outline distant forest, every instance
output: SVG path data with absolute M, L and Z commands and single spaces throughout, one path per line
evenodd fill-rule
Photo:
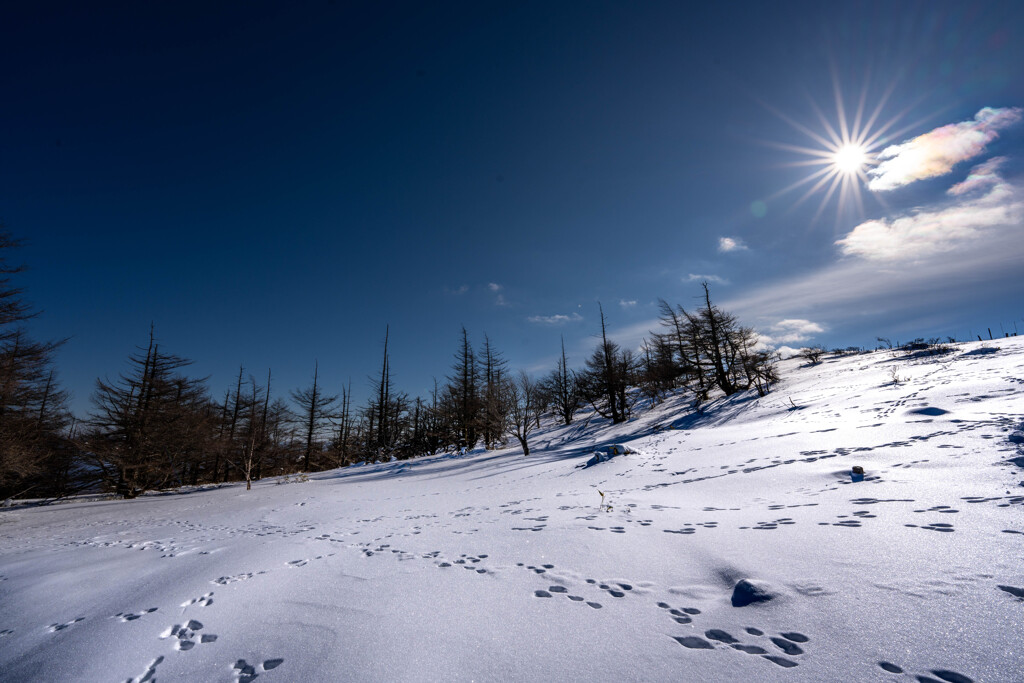
M 384 331 L 384 349 L 370 398 L 362 405 L 353 404 L 351 383 L 336 394 L 328 391 L 315 363 L 309 386 L 287 390 L 275 386 L 272 369 L 255 375 L 240 367 L 232 387 L 222 396 L 212 396 L 206 380 L 188 376 L 189 361 L 162 347 L 154 334 L 126 360 L 126 369 L 115 381 L 97 379 L 88 416 L 73 416 L 55 368 L 54 353 L 63 342 L 32 340 L 25 326 L 34 315 L 15 279 L 23 267 L 11 265 L 11 254 L 20 244 L 10 233 L 0 230 L 0 498 L 57 498 L 86 491 L 104 491 L 131 498 L 149 490 L 242 480 L 336 468 L 360 462 L 379 462 L 478 447 L 495 449 L 515 440 L 529 456 L 529 435 L 546 416 L 570 425 L 579 410 L 589 409 L 613 423 L 627 421 L 640 402 L 656 403 L 670 393 L 689 392 L 696 410 L 714 393 L 728 395 L 751 389 L 764 396 L 777 379 L 774 352 L 759 345 L 757 333 L 714 305 L 705 282 L 703 306 L 692 311 L 660 301 L 660 331 L 652 332 L 637 350 L 623 348 L 607 337 L 604 312 L 600 308 L 600 339 L 581 367 L 571 368 L 563 343 L 556 366 L 539 378 L 511 370 L 494 342 L 486 336 L 476 349 L 463 327 L 448 376 L 425 397 L 411 397 L 394 386 L 388 348 L 389 329 Z

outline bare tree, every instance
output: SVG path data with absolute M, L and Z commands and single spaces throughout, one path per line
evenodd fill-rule
M 625 421 L 629 418 L 630 404 L 628 400 L 629 388 L 635 365 L 635 359 L 631 351 L 622 349 L 607 337 L 603 308 L 599 305 L 601 320 L 601 342 L 586 362 L 585 371 L 580 375 L 582 394 L 598 414 L 617 424 Z
M 316 363 L 314 371 L 313 384 L 309 387 L 300 391 L 292 391 L 291 396 L 299 408 L 299 416 L 302 422 L 305 439 L 305 445 L 303 459 L 303 470 L 307 472 L 311 471 L 313 448 L 326 422 L 331 416 L 331 411 L 338 398 L 334 395 L 325 395 L 318 382 L 318 363 Z
M 812 365 L 816 365 L 820 363 L 821 359 L 825 352 L 825 349 L 819 346 L 802 348 L 797 355 Z
M 24 291 L 12 283 L 11 277 L 23 271 L 22 267 L 9 265 L 6 256 L 7 251 L 21 244 L 0 226 L 0 499 L 28 494 L 32 490 L 37 496 L 66 493 L 71 465 L 69 458 L 73 450 L 65 432 L 71 419 L 67 406 L 67 394 L 59 388 L 53 368 L 53 353 L 62 342 L 36 342 L 30 339 L 23 325 L 36 315 L 22 297 Z
M 526 457 L 530 454 L 528 439 L 529 435 L 536 427 L 540 387 L 525 372 L 520 371 L 516 377 L 506 379 L 504 383 L 504 401 L 507 407 L 508 419 L 506 425 L 507 433 L 517 438 Z
M 505 405 L 502 394 L 502 389 L 506 373 L 507 363 L 502 356 L 494 347 L 489 337 L 485 334 L 483 347 L 478 357 L 477 364 L 481 371 L 481 377 L 483 384 L 480 419 L 481 429 L 485 447 L 489 449 L 494 447 L 503 434 L 503 426 L 506 420 L 505 411 Z
M 467 332 L 463 326 L 461 344 L 455 356 L 455 363 L 452 368 L 453 373 L 448 379 L 447 393 L 453 408 L 454 426 L 458 439 L 458 446 L 470 449 L 474 447 L 478 439 L 479 419 L 481 409 L 480 392 L 480 374 Z
M 177 483 L 184 464 L 204 451 L 211 444 L 210 402 L 206 392 L 204 379 L 191 379 L 178 372 L 191 362 L 162 352 L 151 331 L 149 345 L 129 357 L 130 370 L 115 381 L 99 380 L 92 398 L 94 406 L 89 431 L 84 438 L 86 447 L 105 482 L 126 498 L 132 498 L 147 490 Z
M 561 354 L 557 362 L 556 369 L 552 371 L 544 383 L 544 389 L 557 414 L 565 425 L 571 424 L 575 413 L 580 407 L 582 402 L 579 389 L 579 383 L 575 374 L 568 366 L 563 336 L 561 343 Z

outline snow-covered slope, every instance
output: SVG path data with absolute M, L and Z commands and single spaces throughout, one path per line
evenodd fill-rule
M 1010 437 L 1024 419 L 1024 339 L 960 345 L 947 356 L 906 361 L 883 352 L 831 360 L 813 368 L 784 362 L 782 383 L 766 398 L 742 396 L 713 404 L 700 416 L 690 416 L 680 398 L 614 428 L 595 420 L 538 432 L 528 459 L 518 449 L 443 456 L 321 473 L 304 482 L 261 481 L 248 493 L 242 485 L 146 496 L 136 501 L 92 501 L 0 511 L 0 678 L 4 681 L 340 681 L 345 680 L 1024 681 L 1024 471 L 1010 460 L 1024 455 Z M 638 452 L 582 468 L 597 446 L 622 442 Z M 744 578 L 775 598 L 734 607 L 734 588 Z

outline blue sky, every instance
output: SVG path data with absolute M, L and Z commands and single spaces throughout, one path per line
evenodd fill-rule
M 116 376 L 133 346 L 144 343 L 151 320 L 165 349 L 190 358 L 220 393 L 241 364 L 260 378 L 272 367 L 280 390 L 306 385 L 316 360 L 330 389 L 351 380 L 361 396 L 378 365 L 385 326 L 390 325 L 393 374 L 399 387 L 417 396 L 448 372 L 463 324 L 477 345 L 485 332 L 515 366 L 537 370 L 552 365 L 562 334 L 573 363 L 582 363 L 599 329 L 597 302 L 603 303 L 610 328 L 623 343 L 635 344 L 654 322 L 658 297 L 690 307 L 706 277 L 718 302 L 781 347 L 873 345 L 876 337 L 959 336 L 1024 328 L 1024 241 L 1021 237 L 1024 81 L 1024 7 L 1017 3 L 756 3 L 701 7 L 688 3 L 336 3 L 296 4 L 123 3 L 97 10 L 30 3 L 2 11 L 0 135 L 0 222 L 29 243 L 19 256 L 31 268 L 20 280 L 42 315 L 30 324 L 35 337 L 70 339 L 57 356 L 61 375 L 83 413 L 96 376 Z M 860 130 L 873 144 L 861 176 L 844 176 L 846 200 L 808 183 L 784 192 L 812 173 L 832 129 L 841 136 L 837 91 L 850 129 L 863 102 Z

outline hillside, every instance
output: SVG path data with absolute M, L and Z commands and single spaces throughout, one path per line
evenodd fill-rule
M 907 358 L 883 352 L 832 359 L 810 368 L 789 359 L 780 368 L 783 381 L 765 398 L 745 394 L 710 404 L 692 416 L 682 398 L 671 399 L 621 426 L 583 418 L 566 428 L 548 424 L 532 438 L 529 458 L 518 449 L 452 454 L 317 473 L 309 481 L 275 480 L 147 495 L 133 501 L 92 500 L 0 511 L 0 680 L 25 681 L 647 680 L 700 681 L 1019 681 L 1024 679 L 1024 469 L 1024 448 L 1010 435 L 1024 428 L 1024 339 L 958 345 L 946 356 Z M 585 468 L 595 449 L 622 443 L 634 451 Z M 745 578 L 763 600 L 747 604 L 735 586 Z

